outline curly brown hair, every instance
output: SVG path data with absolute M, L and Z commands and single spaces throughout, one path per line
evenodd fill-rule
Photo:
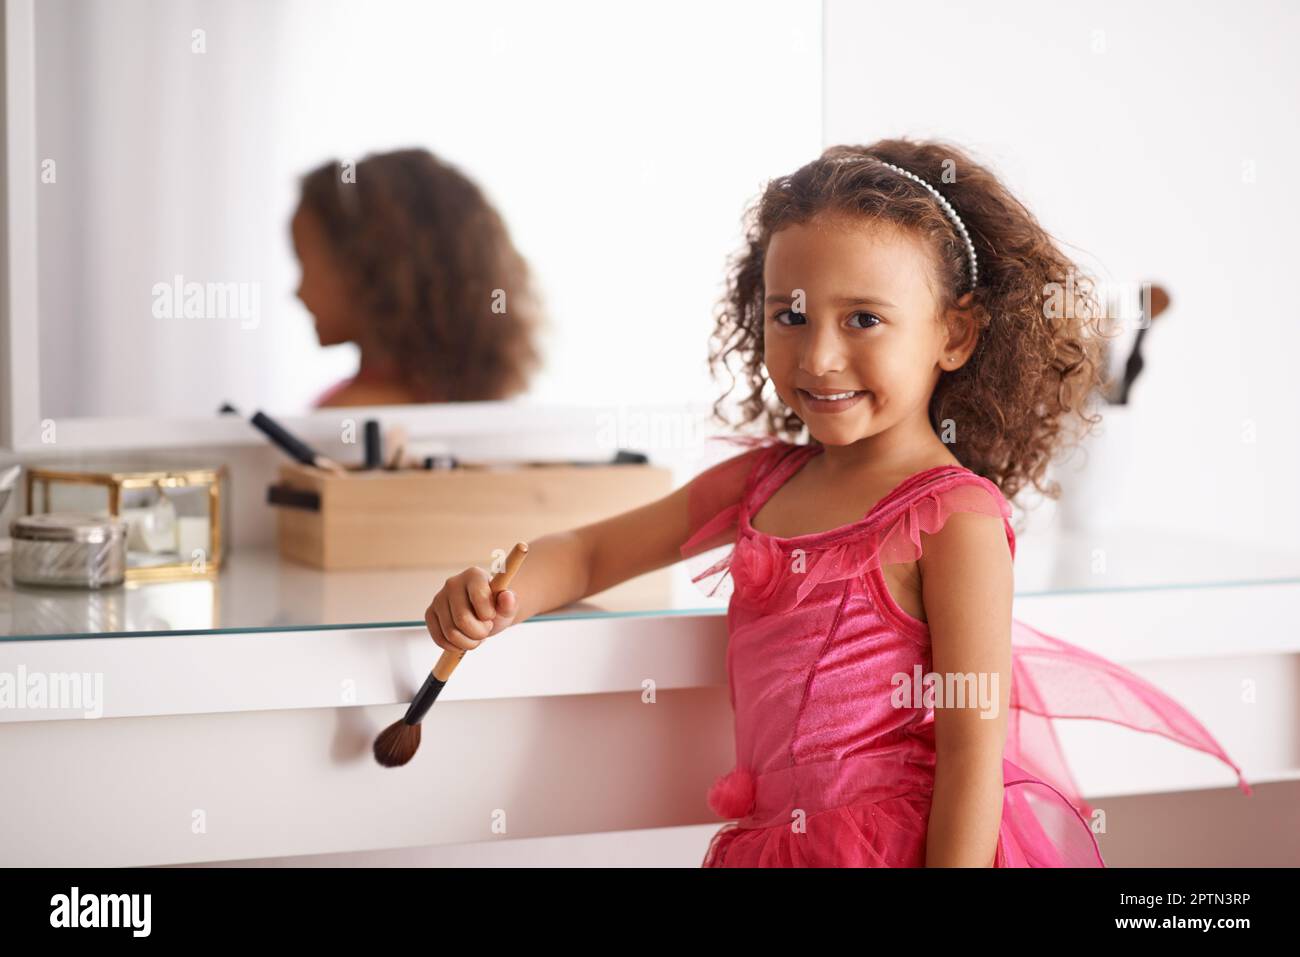
M 746 246 L 729 261 L 726 292 L 718 307 L 709 358 L 710 369 L 731 372 L 730 387 L 713 405 L 715 418 L 733 428 L 758 422 L 767 435 L 798 442 L 805 423 L 773 393 L 770 400 L 763 394 L 769 381 L 764 365 L 764 261 L 770 237 L 783 227 L 805 223 L 821 213 L 848 214 L 901 227 L 920 239 L 930 252 L 940 316 L 970 287 L 965 243 L 926 188 L 873 160 L 882 160 L 914 173 L 940 190 L 964 222 L 977 255 L 979 278 L 970 309 L 979 333 L 975 350 L 964 366 L 941 376 L 929 403 L 929 420 L 938 435 L 944 422 L 961 423 L 951 450 L 964 466 L 995 483 L 1009 500 L 1030 484 L 1051 499 L 1060 496 L 1059 484 L 1043 482 L 1050 462 L 1069 442 L 1081 440 L 1102 417 L 1087 412 L 1091 397 L 1106 385 L 1102 356 L 1104 332 L 1093 280 L 1060 251 L 1051 236 L 990 170 L 950 143 L 895 138 L 863 146 L 835 146 L 791 174 L 772 179 L 746 213 Z M 740 420 L 732 423 L 721 409 L 740 377 L 751 390 L 740 402 Z M 1049 290 L 1072 290 L 1061 311 L 1046 306 Z M 733 367 L 733 356 L 740 360 L 739 377 Z
M 412 148 L 366 156 L 355 165 L 355 177 L 345 182 L 340 162 L 329 161 L 302 177 L 300 206 L 318 217 L 356 295 L 356 308 L 378 327 L 375 331 L 397 364 L 403 385 L 421 401 L 482 401 L 502 399 L 524 391 L 540 360 L 534 334 L 542 323 L 540 303 L 525 260 L 512 243 L 503 219 L 472 180 L 425 149 Z

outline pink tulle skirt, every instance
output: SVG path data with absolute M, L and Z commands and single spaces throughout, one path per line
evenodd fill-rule
M 798 820 L 761 827 L 745 827 L 736 822 L 723 827 L 712 839 L 702 866 L 713 867 L 924 867 L 930 803 L 930 794 L 919 792 L 877 800 L 863 801 L 799 816 Z M 1058 791 L 1004 759 L 1004 803 L 994 867 L 1101 867 L 1104 863 L 1088 821 Z

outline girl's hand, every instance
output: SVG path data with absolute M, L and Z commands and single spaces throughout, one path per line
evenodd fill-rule
M 436 645 L 441 649 L 468 651 L 478 647 L 487 637 L 500 633 L 513 622 L 517 607 L 517 598 L 511 589 L 504 589 L 493 598 L 490 588 L 491 577 L 483 568 L 473 566 L 447 580 L 434 597 L 425 614 L 426 625 Z

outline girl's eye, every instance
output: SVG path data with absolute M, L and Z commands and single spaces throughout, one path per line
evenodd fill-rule
M 772 315 L 773 321 L 783 325 L 791 325 L 808 321 L 806 315 L 787 309 L 782 309 Z M 873 314 L 865 312 L 857 312 L 852 315 L 851 320 L 862 317 L 866 320 L 871 320 L 866 324 L 858 328 L 871 328 L 881 323 L 881 319 Z M 789 321 L 785 321 L 782 317 L 789 317 Z

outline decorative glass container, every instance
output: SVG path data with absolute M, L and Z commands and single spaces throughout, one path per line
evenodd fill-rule
M 228 472 L 224 465 L 213 468 L 171 467 L 150 470 L 68 466 L 29 468 L 25 475 L 27 514 L 73 511 L 110 516 L 123 520 L 127 527 L 127 580 L 171 579 L 211 575 L 218 571 L 224 558 L 228 519 L 224 505 L 227 498 Z

